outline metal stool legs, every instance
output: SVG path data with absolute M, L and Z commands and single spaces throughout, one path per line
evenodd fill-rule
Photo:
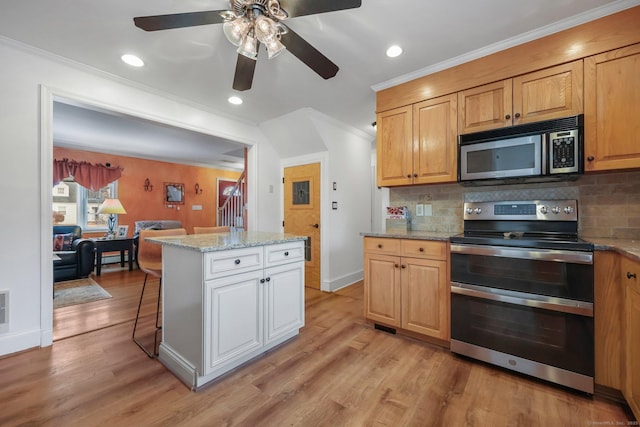
M 145 290 L 148 277 L 148 274 L 146 274 L 142 289 L 139 303 L 133 329 L 132 338 L 135 343 L 151 358 L 154 358 L 158 356 L 157 345 L 157 339 L 158 331 L 162 329 L 162 327 L 159 323 L 160 300 L 161 296 L 161 285 L 163 279 L 159 278 L 159 286 L 157 304 L 155 326 L 153 351 L 149 351 L 141 342 L 136 339 L 135 335 L 143 298 Z

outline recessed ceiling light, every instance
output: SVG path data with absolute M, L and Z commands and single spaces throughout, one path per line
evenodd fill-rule
M 243 103 L 242 99 L 236 96 L 232 96 L 228 98 L 228 102 L 235 105 L 239 105 Z
M 389 57 L 393 58 L 398 56 L 402 54 L 403 50 L 400 46 L 394 45 L 387 49 L 386 54 Z
M 123 62 L 134 67 L 140 67 L 144 66 L 144 64 L 143 60 L 136 56 L 131 54 L 123 54 L 121 58 Z

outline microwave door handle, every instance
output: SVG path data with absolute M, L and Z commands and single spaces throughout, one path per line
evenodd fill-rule
M 549 158 L 549 153 L 551 149 L 549 146 L 549 133 L 543 133 L 542 135 L 541 158 L 542 156 L 541 171 L 541 175 L 549 175 L 549 170 L 548 166 Z

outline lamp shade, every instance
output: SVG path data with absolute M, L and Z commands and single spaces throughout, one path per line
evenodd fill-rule
M 100 206 L 97 212 L 99 214 L 126 214 L 126 211 L 121 203 L 118 199 L 105 199 L 103 203 Z

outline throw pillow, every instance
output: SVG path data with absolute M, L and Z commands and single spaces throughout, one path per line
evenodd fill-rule
M 68 251 L 72 250 L 73 232 L 68 234 L 57 234 L 53 236 L 53 251 Z

